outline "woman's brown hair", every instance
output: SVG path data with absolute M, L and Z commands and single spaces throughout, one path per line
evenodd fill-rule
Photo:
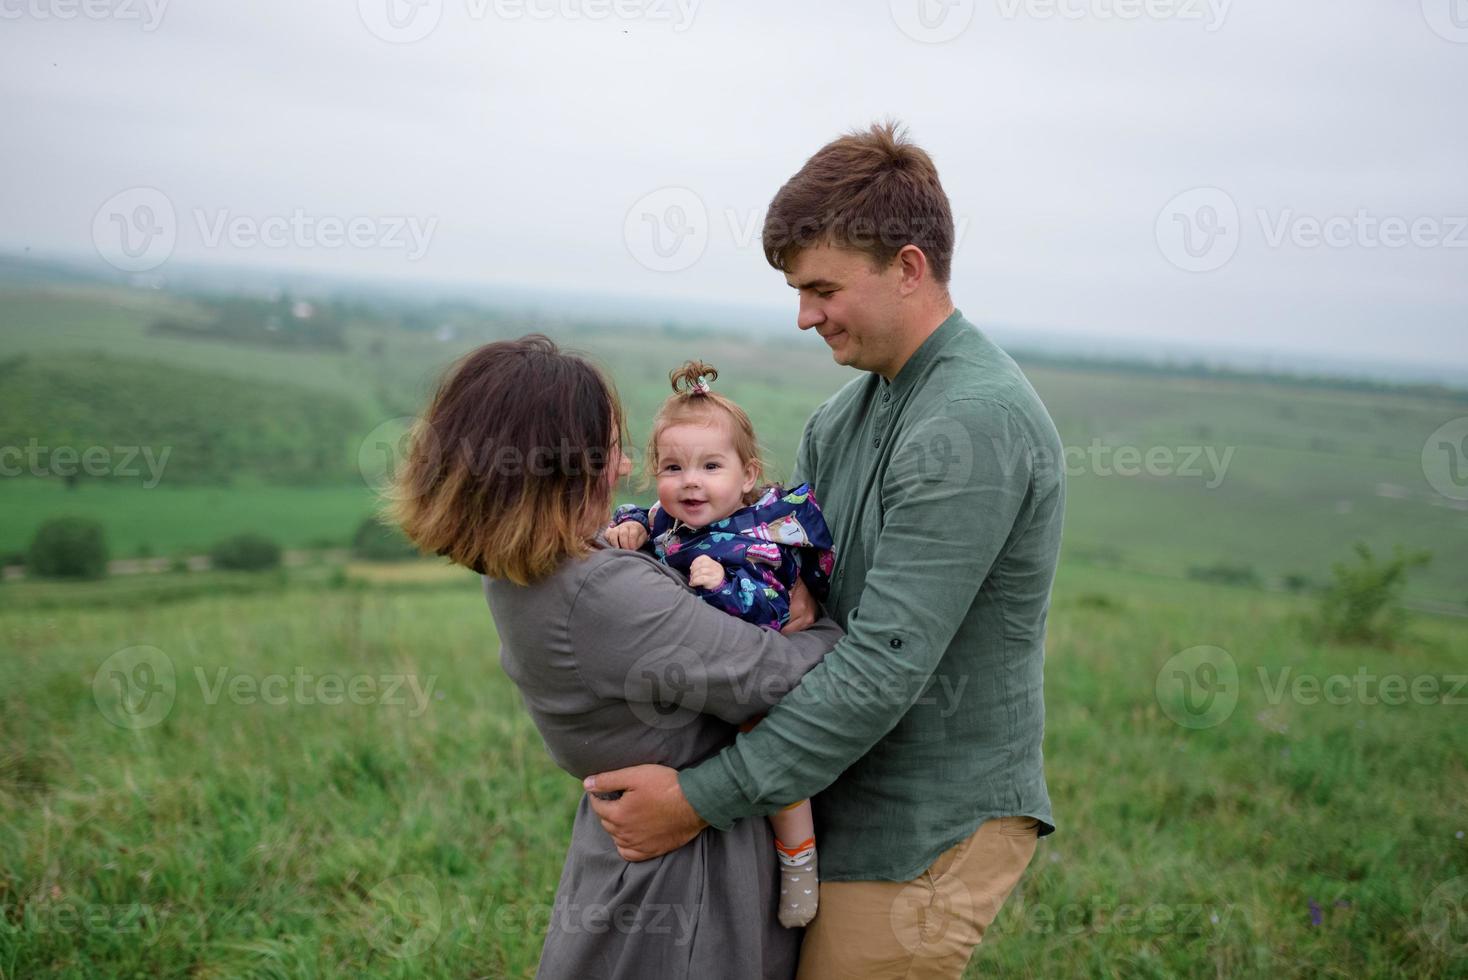
M 447 372 L 423 417 L 414 428 L 406 461 L 388 494 L 387 513 L 422 550 L 442 555 L 488 576 L 527 585 L 549 575 L 566 557 L 583 557 L 592 550 L 587 520 L 594 511 L 610 509 L 610 493 L 605 476 L 613 447 L 619 444 L 623 413 L 615 389 L 594 365 L 578 355 L 563 352 L 546 336 L 537 334 L 484 345 L 466 355 Z
M 758 500 L 763 490 L 765 467 L 751 420 L 745 411 L 733 401 L 708 387 L 719 375 L 717 369 L 703 361 L 691 360 L 668 374 L 673 394 L 666 399 L 656 414 L 647 447 L 643 487 L 652 485 L 660 466 L 657 445 L 661 435 L 668 427 L 685 424 L 705 425 L 727 422 L 735 450 L 743 466 L 753 462 L 756 472 L 755 488 L 744 496 L 744 504 L 748 505 Z

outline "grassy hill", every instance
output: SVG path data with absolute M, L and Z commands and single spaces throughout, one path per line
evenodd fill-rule
M 1430 432 L 1468 412 L 1462 393 L 1020 358 L 1062 431 L 1070 474 L 1066 540 L 1048 627 L 1046 761 L 1059 832 L 1048 839 L 976 956 L 970 976 L 1467 977 L 1468 818 L 1463 807 L 1468 619 L 1416 613 L 1392 650 L 1321 640 L 1307 625 L 1314 599 L 1279 590 L 1323 578 L 1356 539 L 1435 552 L 1407 587 L 1414 604 L 1462 608 L 1468 576 L 1468 509 L 1428 484 L 1422 453 Z M 7 580 L 0 594 L 0 979 L 35 976 L 531 976 L 546 923 L 580 786 L 552 766 L 497 658 L 497 638 L 474 576 L 438 563 L 332 565 L 322 561 L 278 572 L 132 574 L 84 584 Z M 617 383 L 639 442 L 678 362 L 696 356 L 721 368 L 719 388 L 747 407 L 782 478 L 810 410 L 851 376 L 808 334 L 771 339 L 516 316 L 462 306 L 393 306 L 314 298 L 310 318 L 284 295 L 241 302 L 78 284 L 0 285 L 0 448 L 148 445 L 172 451 L 160 480 L 0 476 L 0 556 L 20 550 L 43 519 L 73 513 L 103 521 L 115 556 L 195 554 L 234 531 L 263 531 L 290 547 L 344 543 L 371 508 L 393 441 L 451 359 L 485 341 L 539 330 L 598 359 Z M 1181 711 L 1180 664 L 1209 692 L 1207 717 Z M 157 723 L 131 728 L 120 694 L 146 695 L 130 705 Z M 322 696 L 325 676 L 370 697 Z
M 362 410 L 354 400 L 327 392 L 258 379 L 248 381 L 220 373 L 89 353 L 59 354 L 19 355 L 0 363 L 0 446 L 38 446 L 26 469 L 153 488 L 166 480 L 170 486 L 229 485 L 239 479 L 278 484 L 342 484 L 357 473 L 348 454 L 353 433 L 362 431 Z M 103 449 L 87 464 L 55 459 L 58 447 Z
M 269 328 L 270 319 L 290 321 L 290 298 L 272 297 L 245 304 L 152 291 L 53 286 L 0 292 L 0 340 L 16 381 L 0 387 L 0 445 L 23 445 L 32 438 L 80 447 L 155 442 L 174 447 L 163 481 L 149 490 L 125 480 L 92 480 L 69 489 L 56 479 L 0 478 L 0 555 L 21 550 L 40 521 L 60 513 L 99 515 L 107 521 L 115 555 L 184 553 L 235 530 L 266 530 L 289 546 L 342 541 L 374 504 L 371 455 L 423 405 L 439 373 L 458 355 L 484 341 L 540 330 L 605 364 L 626 403 L 634 440 L 640 443 L 667 388 L 666 372 L 689 356 L 711 361 L 724 373 L 718 386 L 750 410 L 777 476 L 786 476 L 805 417 L 853 374 L 833 364 L 819 339 L 796 331 L 781 339 L 663 328 L 642 331 L 575 320 L 513 316 L 466 306 L 396 307 L 316 298 L 313 315 L 332 323 L 331 343 L 302 343 Z M 1435 493 L 1422 472 L 1423 443 L 1440 424 L 1468 414 L 1468 394 L 1444 391 L 1070 363 L 1020 359 L 1049 407 L 1066 444 L 1071 482 L 1066 551 L 1090 561 L 1177 577 L 1225 567 L 1276 589 L 1286 581 L 1320 581 L 1357 539 L 1387 553 L 1395 545 L 1433 550 L 1434 563 L 1415 573 L 1408 592 L 1414 601 L 1461 607 L 1468 595 L 1468 549 L 1456 546 L 1468 529 L 1468 504 Z M 646 499 L 646 492 L 629 482 L 624 499 Z M 159 322 L 194 326 L 157 331 Z

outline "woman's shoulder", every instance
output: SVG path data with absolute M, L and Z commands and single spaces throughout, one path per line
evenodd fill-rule
M 600 535 L 589 554 L 565 559 L 556 569 L 544 578 L 525 586 L 520 586 L 506 580 L 486 578 L 485 585 L 489 594 L 516 595 L 523 599 L 546 600 L 553 596 L 575 597 L 590 580 L 629 577 L 642 579 L 668 572 L 655 557 L 642 552 L 613 546 Z
M 645 553 L 603 545 L 582 557 L 568 559 L 546 578 L 526 586 L 495 579 L 485 579 L 486 599 L 497 621 L 513 622 L 522 628 L 536 632 L 558 622 L 564 628 L 573 618 L 581 619 L 588 614 L 598 620 L 617 612 L 623 613 L 676 599 L 673 589 L 687 591 L 686 585 L 678 575 Z
M 615 601 L 636 596 L 643 590 L 661 588 L 664 582 L 686 589 L 681 577 L 655 557 L 642 551 L 603 545 L 581 559 L 566 563 L 558 573 L 566 576 L 565 584 L 573 592 L 573 601 L 578 601 L 584 596 L 590 598 L 606 595 Z

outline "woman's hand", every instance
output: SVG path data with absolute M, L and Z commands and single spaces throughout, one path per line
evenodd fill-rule
M 701 555 L 694 559 L 690 567 L 689 585 L 693 587 L 714 590 L 720 588 L 724 582 L 724 568 L 718 561 L 707 555 Z
M 639 523 L 633 520 L 629 520 L 610 528 L 606 532 L 607 540 L 615 547 L 636 550 L 641 548 L 646 542 L 649 536 L 647 530 Z
M 797 578 L 794 586 L 789 592 L 789 613 L 786 624 L 780 632 L 787 635 L 806 629 L 815 623 L 818 612 L 818 608 L 803 579 Z

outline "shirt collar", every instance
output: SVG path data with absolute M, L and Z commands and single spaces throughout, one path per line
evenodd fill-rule
M 930 334 L 910 357 L 890 384 L 878 374 L 877 378 L 881 389 L 899 396 L 904 394 L 915 386 L 927 367 L 949 341 L 967 326 L 960 310 L 955 307 L 952 313 Z

